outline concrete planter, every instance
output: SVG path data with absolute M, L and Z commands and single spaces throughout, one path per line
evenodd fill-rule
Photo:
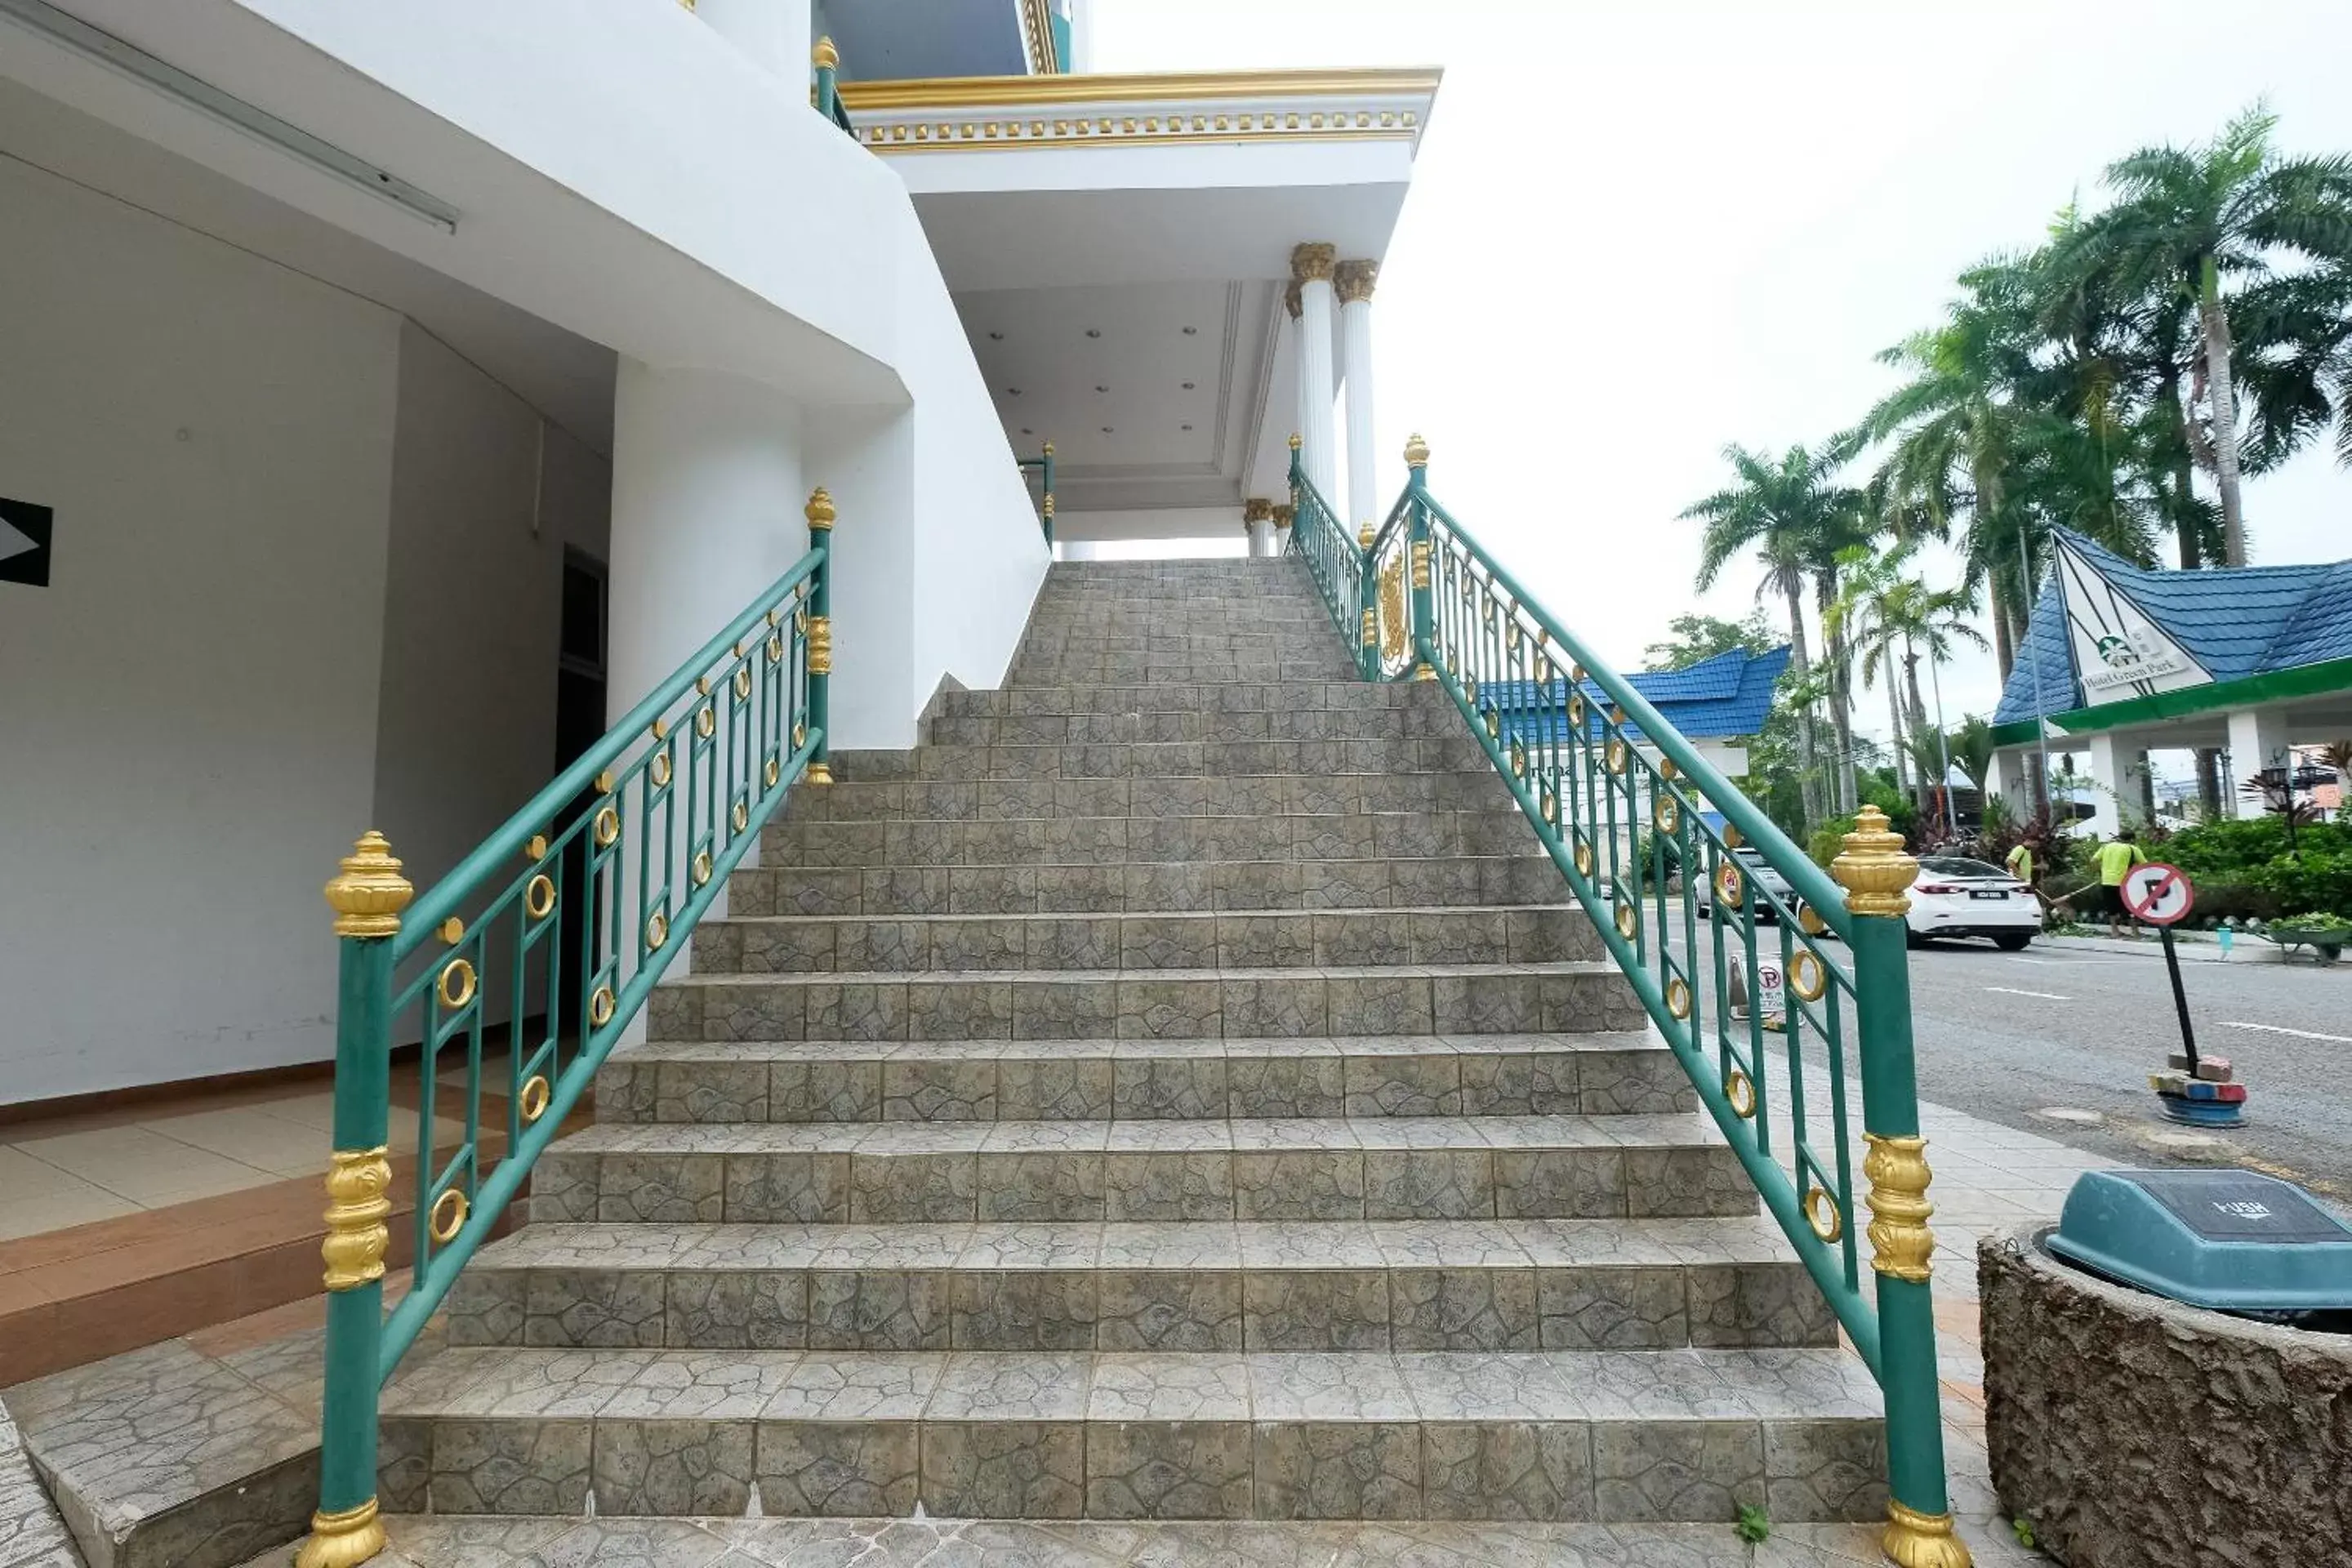
M 2352 1337 L 2292 1331 L 2179 1305 L 2081 1273 L 2035 1247 L 2037 1226 L 1985 1238 L 1979 1246 L 1990 1457 L 1993 1483 L 2006 1512 L 2032 1521 L 2039 1544 L 2071 1568 L 2307 1568 L 2352 1563 Z

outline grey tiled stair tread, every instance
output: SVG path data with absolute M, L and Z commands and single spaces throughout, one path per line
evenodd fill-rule
M 1566 1052 L 1666 1052 L 1664 1041 L 1648 1029 L 1486 1035 L 1431 1035 L 1274 1037 L 1003 1039 L 899 1041 L 810 1038 L 772 1041 L 646 1041 L 615 1049 L 607 1065 L 667 1061 L 728 1062 L 835 1060 L 1120 1059 L 1170 1060 L 1220 1056 L 1229 1060 L 1301 1057 L 1496 1056 Z
M 821 1224 L 536 1223 L 479 1249 L 468 1271 L 656 1269 L 729 1271 L 783 1269 L 834 1270 L 1091 1271 L 1104 1268 L 1179 1270 L 1649 1268 L 1797 1263 L 1776 1222 L 1762 1215 L 1680 1219 L 1097 1223 L 1093 1222 L 840 1226 Z
M 668 984 L 714 986 L 822 984 L 913 985 L 993 983 L 1062 984 L 1079 983 L 1157 984 L 1227 980 L 1296 980 L 1303 978 L 1371 980 L 1406 976 L 1477 979 L 1517 975 L 1620 976 L 1616 964 L 1607 960 L 1567 960 L 1544 963 L 1481 964 L 1430 963 L 1391 965 L 1326 965 L 1301 967 L 1211 967 L 1139 971 L 1130 969 L 840 972 L 786 973 L 694 973 Z
M 1879 1419 L 1880 1392 L 1861 1361 L 1837 1349 L 1431 1352 L 1256 1352 L 672 1351 L 501 1347 L 448 1348 L 384 1393 L 386 1417 L 659 1419 L 696 1384 L 729 1391 L 695 1403 L 699 1419 L 860 1423 L 950 1420 L 963 1423 L 1161 1419 L 1358 1422 L 1516 1420 L 1549 1423 Z M 1155 1416 L 1154 1405 L 1172 1409 L 1180 1394 L 1183 1416 Z M 1214 1373 L 1208 1390 L 1181 1368 Z
M 1717 1148 L 1723 1141 L 1713 1121 L 1700 1111 L 1640 1114 L 1476 1117 L 1138 1120 L 1113 1121 L 892 1121 L 782 1123 L 596 1123 L 565 1138 L 551 1152 L 576 1156 L 658 1154 L 748 1156 L 806 1153 L 849 1153 L 868 1158 L 967 1153 L 1023 1154 L 1441 1151 L 1508 1151 Z
M 1499 904 L 1475 906 L 1383 906 L 1338 910 L 1286 911 L 1221 911 L 1212 910 L 1104 911 L 1098 918 L 1112 920 L 1164 919 L 1181 921 L 1211 921 L 1220 917 L 1273 919 L 1301 915 L 1347 920 L 1419 916 L 1456 919 L 1517 913 L 1559 913 L 1584 919 L 1580 907 L 1570 902 L 1549 904 Z M 699 926 L 754 925 L 803 927 L 884 921 L 928 925 L 949 923 L 965 924 L 979 921 L 1035 924 L 1089 917 L 1061 912 L 1014 912 L 992 916 L 940 913 L 881 917 L 812 915 L 734 915 L 706 918 Z

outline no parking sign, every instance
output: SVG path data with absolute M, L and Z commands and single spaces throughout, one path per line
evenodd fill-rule
M 2194 892 L 2189 877 L 2178 868 L 2166 863 L 2151 862 L 2132 868 L 2121 885 L 2121 899 L 2127 911 L 2136 919 L 2150 925 L 2168 926 L 2186 917 L 2193 907 Z

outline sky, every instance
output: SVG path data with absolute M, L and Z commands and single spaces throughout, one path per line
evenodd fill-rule
M 1728 480 L 1725 443 L 1776 449 L 1846 428 L 1897 380 L 1875 353 L 1939 319 L 1959 270 L 1993 252 L 2031 247 L 2069 199 L 2095 203 L 2102 166 L 2138 145 L 2202 141 L 2258 98 L 2281 116 L 2276 144 L 2288 153 L 2352 152 L 2352 5 L 2344 0 L 2037 0 L 1697 3 L 1688 0 L 1091 0 L 1096 70 L 1437 65 L 1446 71 L 1373 303 L 1379 441 L 1387 455 L 1418 429 L 1433 447 L 1430 487 L 1569 626 L 1623 669 L 1683 612 L 1744 616 L 1760 573 L 1737 563 L 1706 595 L 1693 590 L 1699 528 L 1677 514 Z M 2276 564 L 2352 557 L 2352 476 L 2322 447 L 2245 487 L 2252 560 Z M 1991 712 L 2000 692 L 1990 654 L 1963 656 L 1942 672 L 1947 717 Z M 1884 691 L 1856 691 L 1859 728 L 1885 734 Z M 1924 568 L 1938 587 L 1958 576 L 1949 552 L 1930 552 Z

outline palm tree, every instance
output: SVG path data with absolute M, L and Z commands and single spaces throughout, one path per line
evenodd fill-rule
M 1898 775 L 1906 754 L 1921 758 L 1920 776 L 1947 777 L 1949 761 L 1938 752 L 1931 761 L 1907 737 L 1941 740 L 1940 690 L 1935 725 L 1930 726 L 1919 683 L 1918 666 L 1924 657 L 1939 689 L 1937 672 L 1961 641 L 1981 647 L 1986 642 L 1972 622 L 1977 610 L 1975 595 L 1963 587 L 1931 591 L 1923 579 L 1907 572 L 1914 548 L 1908 545 L 1876 559 L 1865 549 L 1848 552 L 1841 560 L 1849 576 L 1832 613 L 1838 626 L 1856 625 L 1865 686 L 1883 669 L 1886 676 Z M 1898 661 L 1907 692 L 1907 715 L 1895 675 Z M 1923 790 L 1916 797 L 1923 808 L 1927 805 Z
M 2284 159 L 2269 144 L 2276 119 L 2258 104 L 2237 117 L 2210 143 L 2184 149 L 2168 145 L 2141 149 L 2108 166 L 2106 180 L 2119 200 L 2063 241 L 2071 262 L 2105 271 L 2123 291 L 2147 299 L 2161 328 L 2168 314 L 2193 315 L 2196 330 L 2189 349 L 2189 402 L 2205 404 L 2208 418 L 2186 424 L 2186 437 L 2200 464 L 2213 473 L 2220 501 L 2224 564 L 2239 566 L 2248 559 L 2241 489 L 2244 438 L 2241 431 L 2231 309 L 2224 285 L 2251 286 L 2272 275 L 2273 258 L 2294 255 L 2305 265 L 2340 265 L 2352 259 L 2352 158 Z
M 1889 701 L 1890 749 L 1894 753 L 1897 787 L 1916 799 L 1906 765 L 1910 754 L 1905 712 L 1894 672 L 1898 637 L 1894 599 L 1901 577 L 1898 551 L 1894 556 L 1875 556 L 1865 548 L 1846 551 L 1842 563 L 1846 572 L 1836 600 L 1823 616 L 1825 636 L 1843 634 L 1858 658 L 1864 689 L 1874 685 L 1883 670 Z
M 1816 453 L 1801 445 L 1792 446 L 1777 458 L 1732 443 L 1722 453 L 1733 470 L 1736 482 L 1690 506 L 1680 516 L 1705 521 L 1696 585 L 1706 590 L 1734 557 L 1752 548 L 1767 568 L 1757 591 L 1759 599 L 1774 593 L 1784 601 L 1789 617 L 1793 681 L 1801 688 L 1812 670 L 1804 620 L 1804 593 L 1808 578 L 1831 559 L 1866 510 L 1863 492 L 1836 483 L 1835 474 L 1853 455 L 1853 442 L 1841 437 Z M 1800 715 L 1801 765 L 1809 781 L 1814 777 L 1818 747 L 1810 705 Z M 1819 796 L 1809 782 L 1806 807 L 1809 817 L 1818 817 Z M 1829 796 L 1842 803 L 1851 784 Z

